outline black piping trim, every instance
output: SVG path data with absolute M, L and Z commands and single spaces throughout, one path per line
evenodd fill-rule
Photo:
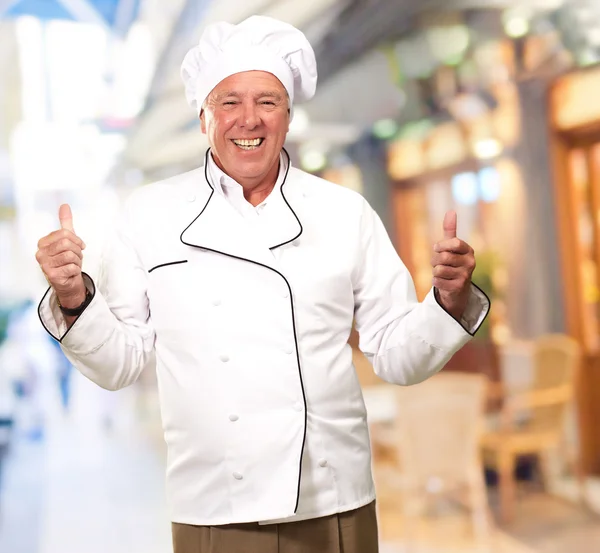
M 303 232 L 303 227 L 297 215 L 289 203 L 284 193 L 284 186 L 286 183 L 291 164 L 291 159 L 289 154 L 285 148 L 282 148 L 283 152 L 285 152 L 288 161 L 283 181 L 280 188 L 281 194 L 284 201 L 296 219 L 299 225 L 300 229 L 299 233 L 294 237 L 287 241 L 277 245 L 269 248 L 272 250 L 292 242 L 298 238 Z
M 434 293 L 434 297 L 439 306 L 460 325 L 462 329 L 466 331 L 473 338 L 477 332 L 487 318 L 491 309 L 491 308 L 488 311 L 485 315 L 478 327 L 472 332 L 465 328 L 462 323 L 446 310 L 446 309 L 440 302 L 438 298 L 436 293 Z M 472 282 L 470 283 L 481 292 L 486 298 L 491 307 L 491 300 L 483 290 L 478 286 Z
M 96 292 L 96 287 L 94 283 L 92 278 L 86 273 L 82 271 L 82 275 L 88 278 L 91 283 L 92 287 L 92 299 L 81 314 L 77 317 L 73 323 L 67 330 L 63 336 L 61 337 L 54 336 L 46 326 L 41 316 L 41 307 L 46 297 L 52 289 L 52 287 L 48 287 L 38 305 L 38 317 L 43 327 L 50 336 L 61 344 L 70 331 L 75 325 L 77 321 L 89 306 L 93 300 L 95 296 Z M 84 281 L 85 284 L 85 278 Z
M 279 275 L 285 282 L 289 292 L 296 357 L 300 383 L 302 393 L 304 408 L 304 424 L 302 445 L 300 453 L 296 504 L 293 512 L 296 513 L 299 505 L 302 468 L 303 455 L 305 446 L 307 430 L 307 404 L 304 384 L 302 374 L 296 325 L 292 290 L 290 284 L 284 275 L 275 269 L 259 262 L 212 249 L 188 243 L 183 240 L 183 235 L 188 228 L 203 214 L 211 199 L 215 191 L 208 177 L 208 157 L 210 150 L 209 148 L 205 155 L 205 180 L 211 189 L 211 193 L 205 205 L 198 216 L 183 230 L 180 236 L 180 241 L 187 246 L 193 247 L 219 254 L 235 259 L 248 262 L 272 271 Z M 294 215 L 300 225 L 300 233 L 291 240 L 273 247 L 269 249 L 274 249 L 290 242 L 302 235 L 303 229 L 297 216 L 283 194 L 283 186 L 287 177 L 291 163 L 289 153 L 284 150 L 288 158 L 288 166 L 285 174 L 284 181 L 281 186 L 284 200 Z
M 164 267 L 174 265 L 183 264 L 188 262 L 188 260 L 180 260 L 182 261 L 177 261 L 160 264 L 148 270 L 148 273 L 152 273 L 155 270 Z

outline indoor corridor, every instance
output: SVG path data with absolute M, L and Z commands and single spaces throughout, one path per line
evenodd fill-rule
M 75 371 L 72 375 L 72 397 L 68 413 L 62 409 L 58 390 L 49 385 L 44 398 L 43 430 L 33 434 L 18 423 L 11 450 L 4 461 L 0 494 L 0 553 L 167 553 L 172 550 L 164 486 L 164 448 L 156 408 L 156 394 L 154 388 L 137 386 L 116 393 L 104 392 Z M 442 502 L 412 526 L 415 549 L 406 548 L 402 506 L 393 486 L 394 471 L 387 461 L 376 456 L 374 469 L 378 494 L 381 553 L 484 553 L 562 553 L 566 551 L 596 553 L 600 542 L 600 528 L 596 517 L 560 499 L 552 498 L 535 489 L 522 491 L 517 519 L 505 528 L 493 530 L 491 543 L 486 547 L 475 540 L 468 514 Z M 23 407 L 21 420 L 28 422 L 31 418 Z M 490 503 L 494 506 L 494 494 L 490 490 Z

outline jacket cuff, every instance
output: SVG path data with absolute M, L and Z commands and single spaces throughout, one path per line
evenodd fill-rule
M 63 314 L 59 306 L 56 294 L 52 287 L 49 287 L 38 305 L 38 315 L 43 326 L 48 333 L 56 340 L 62 343 L 63 340 L 69 332 L 78 322 L 81 317 L 91 308 L 96 296 L 96 287 L 91 277 L 86 273 L 82 273 L 84 284 L 92 296 L 92 300 L 84 310 L 75 320 L 71 327 L 68 327 Z
M 471 282 L 471 291 L 465 311 L 460 321 L 455 318 L 444 308 L 435 295 L 435 287 L 430 291 L 425 299 L 425 303 L 434 304 L 438 306 L 444 313 L 461 326 L 464 332 L 468 333 L 469 336 L 473 337 L 482 325 L 489 313 L 491 302 L 488 296 L 475 284 Z

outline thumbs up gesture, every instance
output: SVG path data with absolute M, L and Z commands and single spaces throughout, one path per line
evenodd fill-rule
M 433 269 L 433 284 L 435 288 L 434 293 L 441 304 L 455 319 L 460 319 L 465 311 L 470 295 L 470 288 L 471 279 L 475 266 L 475 258 L 473 249 L 466 243 L 456 237 L 457 225 L 457 216 L 455 212 L 451 211 L 446 213 L 443 224 L 444 239 L 434 245 L 434 251 L 431 261 Z
M 73 308 L 78 306 L 85 300 L 86 290 L 82 275 L 83 250 L 85 246 L 84 242 L 75 234 L 71 209 L 67 203 L 59 207 L 59 218 L 61 229 L 53 232 L 39 240 L 36 258 L 48 282 L 55 292 L 61 305 L 68 308 Z

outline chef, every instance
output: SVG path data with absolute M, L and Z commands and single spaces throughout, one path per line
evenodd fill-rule
M 156 363 L 165 440 L 168 446 L 167 483 L 175 553 L 372 553 L 378 550 L 375 498 L 366 412 L 348 341 L 353 320 L 360 335 L 360 347 L 382 379 L 402 386 L 416 384 L 435 374 L 474 334 L 489 311 L 489 299 L 470 281 L 475 262 L 472 248 L 456 236 L 456 215 L 450 211 L 443 222 L 444 236 L 432 249 L 433 289 L 422 303 L 417 302 L 412 278 L 395 251 L 379 217 L 361 195 L 294 168 L 283 146 L 295 104 L 314 95 L 317 77 L 314 52 L 303 33 L 288 24 L 266 17 L 254 16 L 238 24 L 212 23 L 184 59 L 181 71 L 188 101 L 197 113 L 210 147 L 200 168 L 136 190 L 128 200 L 95 280 L 82 270 L 84 242 L 76 235 L 69 205 L 59 208 L 60 229 L 39 240 L 37 259 L 50 285 L 38 308 L 42 322 L 80 372 L 106 390 L 117 390 L 132 384 L 150 363 Z

